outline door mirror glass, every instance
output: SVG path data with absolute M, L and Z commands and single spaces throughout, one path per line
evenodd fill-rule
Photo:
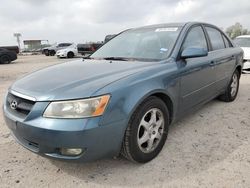
M 189 47 L 191 48 L 187 48 L 183 50 L 181 54 L 181 58 L 185 59 L 188 58 L 203 57 L 208 55 L 208 51 L 206 49 L 202 48 L 195 48 Z

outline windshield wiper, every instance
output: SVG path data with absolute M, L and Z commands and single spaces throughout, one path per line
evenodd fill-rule
M 105 57 L 102 59 L 108 60 L 121 61 L 125 61 L 134 60 L 132 58 L 118 57 Z

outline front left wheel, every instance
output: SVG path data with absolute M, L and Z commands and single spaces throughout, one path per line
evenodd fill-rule
M 74 53 L 72 52 L 68 52 L 67 57 L 68 58 L 73 58 L 74 57 Z
M 145 163 L 155 158 L 159 154 L 163 147 L 167 137 L 169 122 L 169 112 L 167 107 L 164 102 L 160 98 L 154 97 L 150 97 L 139 106 L 133 114 L 129 122 L 124 138 L 122 149 L 122 155 L 128 159 L 135 162 L 141 163 Z

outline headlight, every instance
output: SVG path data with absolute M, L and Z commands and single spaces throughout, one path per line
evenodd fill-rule
M 99 116 L 103 114 L 110 98 L 110 96 L 109 95 L 105 95 L 103 96 L 87 99 L 79 100 L 61 101 L 51 102 L 46 109 L 43 115 L 44 117 L 51 118 L 77 118 L 92 117 Z

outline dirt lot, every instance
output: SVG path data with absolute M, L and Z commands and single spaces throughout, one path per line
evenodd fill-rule
M 11 136 L 3 120 L 2 113 L 2 109 L 0 109 L 0 187 L 91 187 L 102 187 L 119 186 L 126 187 L 130 186 L 147 187 L 243 187 L 250 187 L 250 74 L 243 74 L 241 80 L 239 95 L 235 102 L 230 103 L 226 103 L 215 100 L 209 103 L 195 113 L 188 116 L 171 126 L 168 139 L 165 146 L 159 156 L 154 160 L 147 164 L 142 165 L 134 164 L 120 158 L 116 159 L 104 160 L 86 164 L 79 164 L 69 163 L 43 158 L 25 149 L 16 143 Z M 23 56 L 13 63 L 8 65 L 0 65 L 0 105 L 2 105 L 2 98 L 7 89 L 14 80 L 30 72 L 50 65 L 64 62 L 69 60 L 59 60 L 55 57 L 35 56 Z

